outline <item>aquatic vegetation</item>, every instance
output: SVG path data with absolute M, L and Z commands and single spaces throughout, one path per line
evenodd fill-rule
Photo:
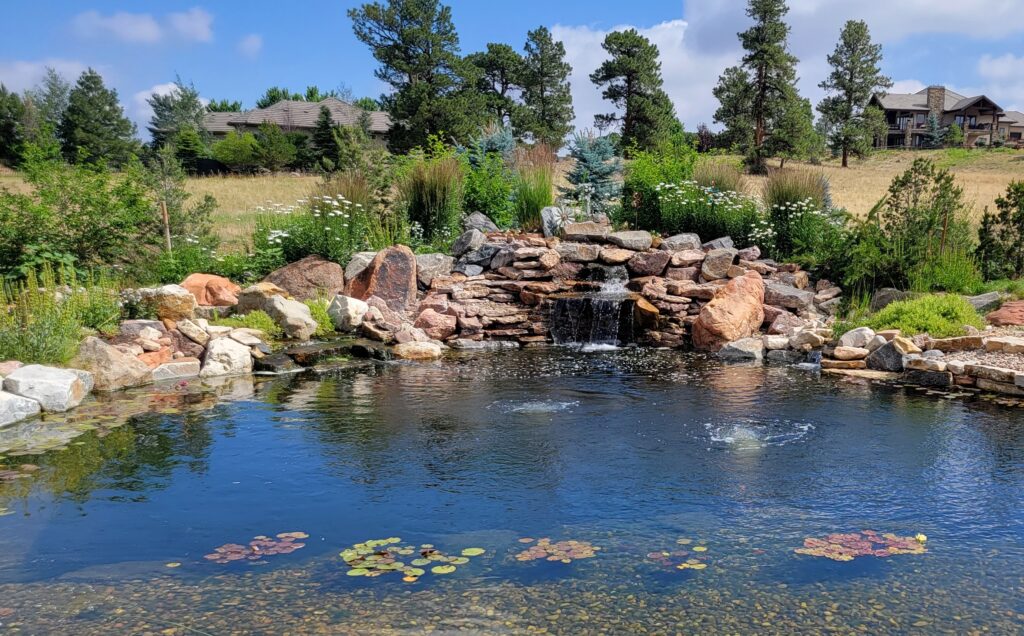
M 530 561 L 542 559 L 549 561 L 559 561 L 566 564 L 570 563 L 574 560 L 594 557 L 601 548 L 593 545 L 587 541 L 569 540 L 552 543 L 549 538 L 540 538 L 535 544 L 519 553 L 514 558 L 519 561 Z M 534 539 L 522 538 L 519 543 L 533 543 Z
M 304 547 L 304 543 L 297 542 L 297 540 L 308 538 L 309 534 L 302 532 L 285 532 L 276 535 L 276 539 L 261 535 L 255 537 L 246 545 L 228 543 L 216 548 L 213 553 L 205 555 L 205 559 L 221 564 L 243 560 L 256 561 L 268 556 L 280 554 L 288 554 Z
M 672 568 L 680 570 L 690 569 L 699 570 L 707 569 L 706 556 L 693 557 L 690 551 L 679 549 L 668 551 L 658 551 L 647 553 L 647 558 L 666 568 Z M 691 539 L 681 538 L 676 541 L 676 545 L 685 546 L 694 543 Z M 709 549 L 703 545 L 697 545 L 690 549 L 694 552 L 703 553 Z
M 925 545 L 927 538 L 923 533 L 912 537 L 897 536 L 891 533 L 880 534 L 873 530 L 864 530 L 860 532 L 846 533 L 832 533 L 823 538 L 808 537 L 804 541 L 804 547 L 795 549 L 796 553 L 844 562 L 860 557 L 876 557 L 883 558 L 900 554 L 922 554 L 927 551 Z
M 402 540 L 396 536 L 391 538 L 371 540 L 353 545 L 339 554 L 350 568 L 346 574 L 355 577 L 361 576 L 374 577 L 393 572 L 404 573 L 403 581 L 413 583 L 426 573 L 424 567 L 431 566 L 430 572 L 437 575 L 443 575 L 455 572 L 458 566 L 469 564 L 471 557 L 481 556 L 487 551 L 482 548 L 466 548 L 461 551 L 461 556 L 451 556 L 437 549 L 431 544 L 423 544 L 417 548 L 411 545 L 400 546 Z M 401 559 L 416 556 L 407 564 Z

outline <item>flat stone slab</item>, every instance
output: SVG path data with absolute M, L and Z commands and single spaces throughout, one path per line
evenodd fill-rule
M 16 370 L 4 379 L 3 389 L 9 393 L 34 400 L 40 404 L 44 411 L 62 412 L 78 406 L 92 388 L 92 375 L 82 371 L 37 365 L 27 365 Z
M 828 369 L 823 369 L 823 372 L 832 375 L 836 375 L 874 380 L 887 381 L 895 381 L 901 379 L 901 373 L 881 371 L 867 370 Z
M 182 379 L 196 377 L 200 374 L 201 364 L 198 359 L 190 359 L 188 360 L 178 360 L 160 365 L 152 371 L 152 378 L 154 382 L 159 381 Z

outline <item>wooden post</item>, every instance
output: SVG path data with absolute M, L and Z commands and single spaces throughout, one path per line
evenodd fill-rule
M 165 200 L 160 200 L 160 206 L 164 229 L 164 234 L 165 248 L 168 253 L 171 253 L 172 249 L 170 228 L 169 223 L 169 216 Z

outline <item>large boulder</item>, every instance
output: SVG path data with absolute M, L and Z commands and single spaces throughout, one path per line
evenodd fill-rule
M 750 337 L 725 344 L 719 351 L 718 355 L 721 359 L 731 361 L 759 361 L 763 359 L 765 348 L 763 338 Z
M 202 366 L 199 375 L 203 378 L 232 375 L 247 374 L 252 372 L 253 364 L 250 348 L 230 338 L 219 338 L 212 341 L 206 350 Z
M 660 276 L 665 270 L 671 258 L 671 253 L 664 251 L 649 251 L 635 254 L 627 263 L 627 267 L 633 275 L 638 277 L 649 276 Z
M 88 337 L 83 342 L 76 357 L 71 364 L 76 368 L 82 369 L 93 374 L 95 389 L 101 391 L 114 391 L 149 383 L 152 379 L 152 372 L 149 366 L 135 356 L 127 354 L 96 337 Z
M 461 257 L 465 254 L 475 251 L 482 247 L 486 241 L 486 235 L 478 229 L 469 229 L 459 236 L 452 245 L 452 255 L 457 258 Z
M 844 333 L 839 339 L 838 346 L 843 347 L 862 348 L 866 348 L 869 343 L 873 340 L 876 334 L 873 329 L 866 327 L 859 327 Z
M 708 251 L 701 267 L 701 273 L 705 280 L 716 280 L 726 278 L 736 258 L 737 250 L 730 248 L 718 248 Z
M 31 417 L 40 413 L 41 408 L 40 403 L 35 400 L 5 392 L 0 391 L 0 427 L 6 426 L 27 418 Z
M 760 275 L 753 271 L 748 271 L 744 275 L 733 279 L 719 289 L 714 298 L 705 305 L 693 325 L 693 344 L 699 349 L 710 351 L 718 351 L 727 343 L 754 336 L 764 320 L 764 283 Z
M 652 246 L 653 240 L 652 235 L 648 232 L 640 230 L 634 231 L 625 231 L 613 232 L 607 236 L 607 241 L 624 249 L 641 252 L 647 250 Z
M 904 353 L 899 349 L 894 341 L 889 341 L 884 344 L 873 351 L 866 359 L 868 369 L 879 371 L 894 372 L 902 372 L 904 369 Z
M 604 242 L 609 234 L 609 228 L 607 225 L 591 221 L 575 223 L 569 223 L 564 226 L 564 233 L 566 241 L 585 242 Z
M 986 318 L 989 323 L 997 327 L 1012 326 L 1019 326 L 1024 325 L 1024 301 L 1011 301 L 1003 304 L 999 309 L 988 314 Z
M 499 230 L 497 226 L 491 219 L 481 212 L 473 212 L 466 217 L 463 222 L 463 226 L 465 230 L 475 229 L 484 233 L 491 232 L 495 232 Z
M 369 308 L 368 304 L 362 300 L 338 294 L 330 303 L 327 310 L 337 331 L 345 333 L 352 331 L 360 326 Z
M 61 412 L 66 411 L 80 404 L 92 388 L 93 380 L 89 372 L 70 369 L 64 369 L 33 364 L 21 367 L 6 377 L 3 382 L 3 390 L 9 393 L 37 401 L 44 411 Z
M 430 342 L 418 342 L 414 341 L 396 345 L 392 351 L 393 355 L 397 358 L 411 360 L 434 360 L 440 358 L 443 354 L 443 350 L 440 345 Z
M 794 310 L 806 309 L 813 306 L 814 298 L 814 292 L 809 290 L 804 290 L 776 281 L 769 281 L 765 287 L 765 303 Z
M 457 329 L 457 317 L 453 315 L 449 315 L 440 313 L 430 308 L 426 308 L 418 317 L 414 324 L 414 327 L 421 329 L 431 338 L 437 340 L 444 340 L 453 335 Z
M 351 258 L 344 271 L 345 281 L 350 281 L 358 276 L 372 261 L 376 255 L 376 252 L 356 252 Z
M 417 294 L 417 265 L 415 256 L 409 248 L 403 245 L 386 248 L 378 253 L 367 267 L 355 278 L 349 281 L 344 295 L 363 300 L 376 296 L 382 298 L 390 308 L 403 313 L 415 305 Z M 471 230 L 481 235 L 477 230 Z
M 438 277 L 447 276 L 451 274 L 455 259 L 448 255 L 441 253 L 432 253 L 430 254 L 420 254 L 415 256 L 417 267 L 417 277 L 419 284 L 425 288 L 429 288 L 433 280 Z
M 992 311 L 999 308 L 1002 299 L 1002 295 L 999 291 L 995 291 L 965 298 L 978 312 L 985 312 Z
M 345 273 L 340 264 L 325 259 L 317 255 L 311 255 L 276 270 L 264 278 L 264 282 L 269 282 L 283 289 L 296 299 L 301 301 L 315 299 L 322 296 L 329 297 L 343 292 L 345 285 Z
M 302 341 L 309 340 L 318 328 L 318 324 L 312 317 L 310 308 L 303 303 L 280 296 L 272 296 L 262 308 L 282 329 L 287 337 Z
M 700 250 L 702 245 L 699 235 L 692 233 L 682 233 L 663 239 L 658 249 L 674 252 L 686 250 Z
M 288 297 L 287 291 L 272 283 L 268 282 L 260 282 L 244 289 L 239 295 L 236 310 L 238 314 L 243 315 L 253 311 L 265 311 L 268 303 L 274 296 Z
M 237 296 L 241 290 L 239 286 L 225 277 L 200 273 L 192 273 L 180 285 L 194 296 L 198 305 L 203 306 L 228 307 L 237 304 Z
M 181 319 L 194 317 L 195 310 L 197 306 L 196 298 L 186 289 L 179 285 L 165 285 L 158 288 L 139 289 L 140 298 L 147 303 L 160 320 L 176 321 Z

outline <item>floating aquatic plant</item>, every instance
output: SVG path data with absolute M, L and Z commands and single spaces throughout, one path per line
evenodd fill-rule
M 692 557 L 689 551 L 681 549 L 676 550 L 651 552 L 646 555 L 648 559 L 652 560 L 664 567 L 682 570 L 692 569 L 695 570 L 703 570 L 708 566 L 704 561 L 707 557 Z M 685 546 L 692 544 L 692 539 L 681 538 L 676 541 L 676 545 Z M 702 553 L 707 551 L 707 547 L 702 545 L 692 547 L 692 551 Z
M 519 561 L 530 561 L 542 559 L 550 561 L 559 561 L 566 564 L 570 563 L 574 560 L 595 557 L 600 548 L 586 541 L 568 540 L 552 543 L 549 538 L 541 538 L 533 545 L 514 556 Z M 519 540 L 520 543 L 534 543 L 533 538 L 524 538 Z
M 832 533 L 823 538 L 808 537 L 804 541 L 804 547 L 793 550 L 797 553 L 844 562 L 860 557 L 875 557 L 882 558 L 902 554 L 921 554 L 927 551 L 925 545 L 927 538 L 923 533 L 913 537 L 898 536 L 891 533 L 881 534 L 873 530 L 864 530 L 860 532 L 846 533 Z
M 288 554 L 304 547 L 304 543 L 297 542 L 297 540 L 308 538 L 309 534 L 302 532 L 286 532 L 277 534 L 275 538 L 262 535 L 256 536 L 246 545 L 228 543 L 216 548 L 213 552 L 204 556 L 205 559 L 221 564 L 243 560 L 256 561 L 268 556 L 280 554 Z
M 401 546 L 401 538 L 393 537 L 357 543 L 339 554 L 350 568 L 347 572 L 348 576 L 376 577 L 391 572 L 402 573 L 404 582 L 415 582 L 427 572 L 424 568 L 429 566 L 432 574 L 443 575 L 455 572 L 458 566 L 464 565 L 470 562 L 470 558 L 484 554 L 485 550 L 481 548 L 466 548 L 461 551 L 461 556 L 451 556 L 437 549 L 431 544 L 423 544 L 417 547 L 410 545 Z M 403 559 L 407 557 L 413 557 L 407 565 Z

